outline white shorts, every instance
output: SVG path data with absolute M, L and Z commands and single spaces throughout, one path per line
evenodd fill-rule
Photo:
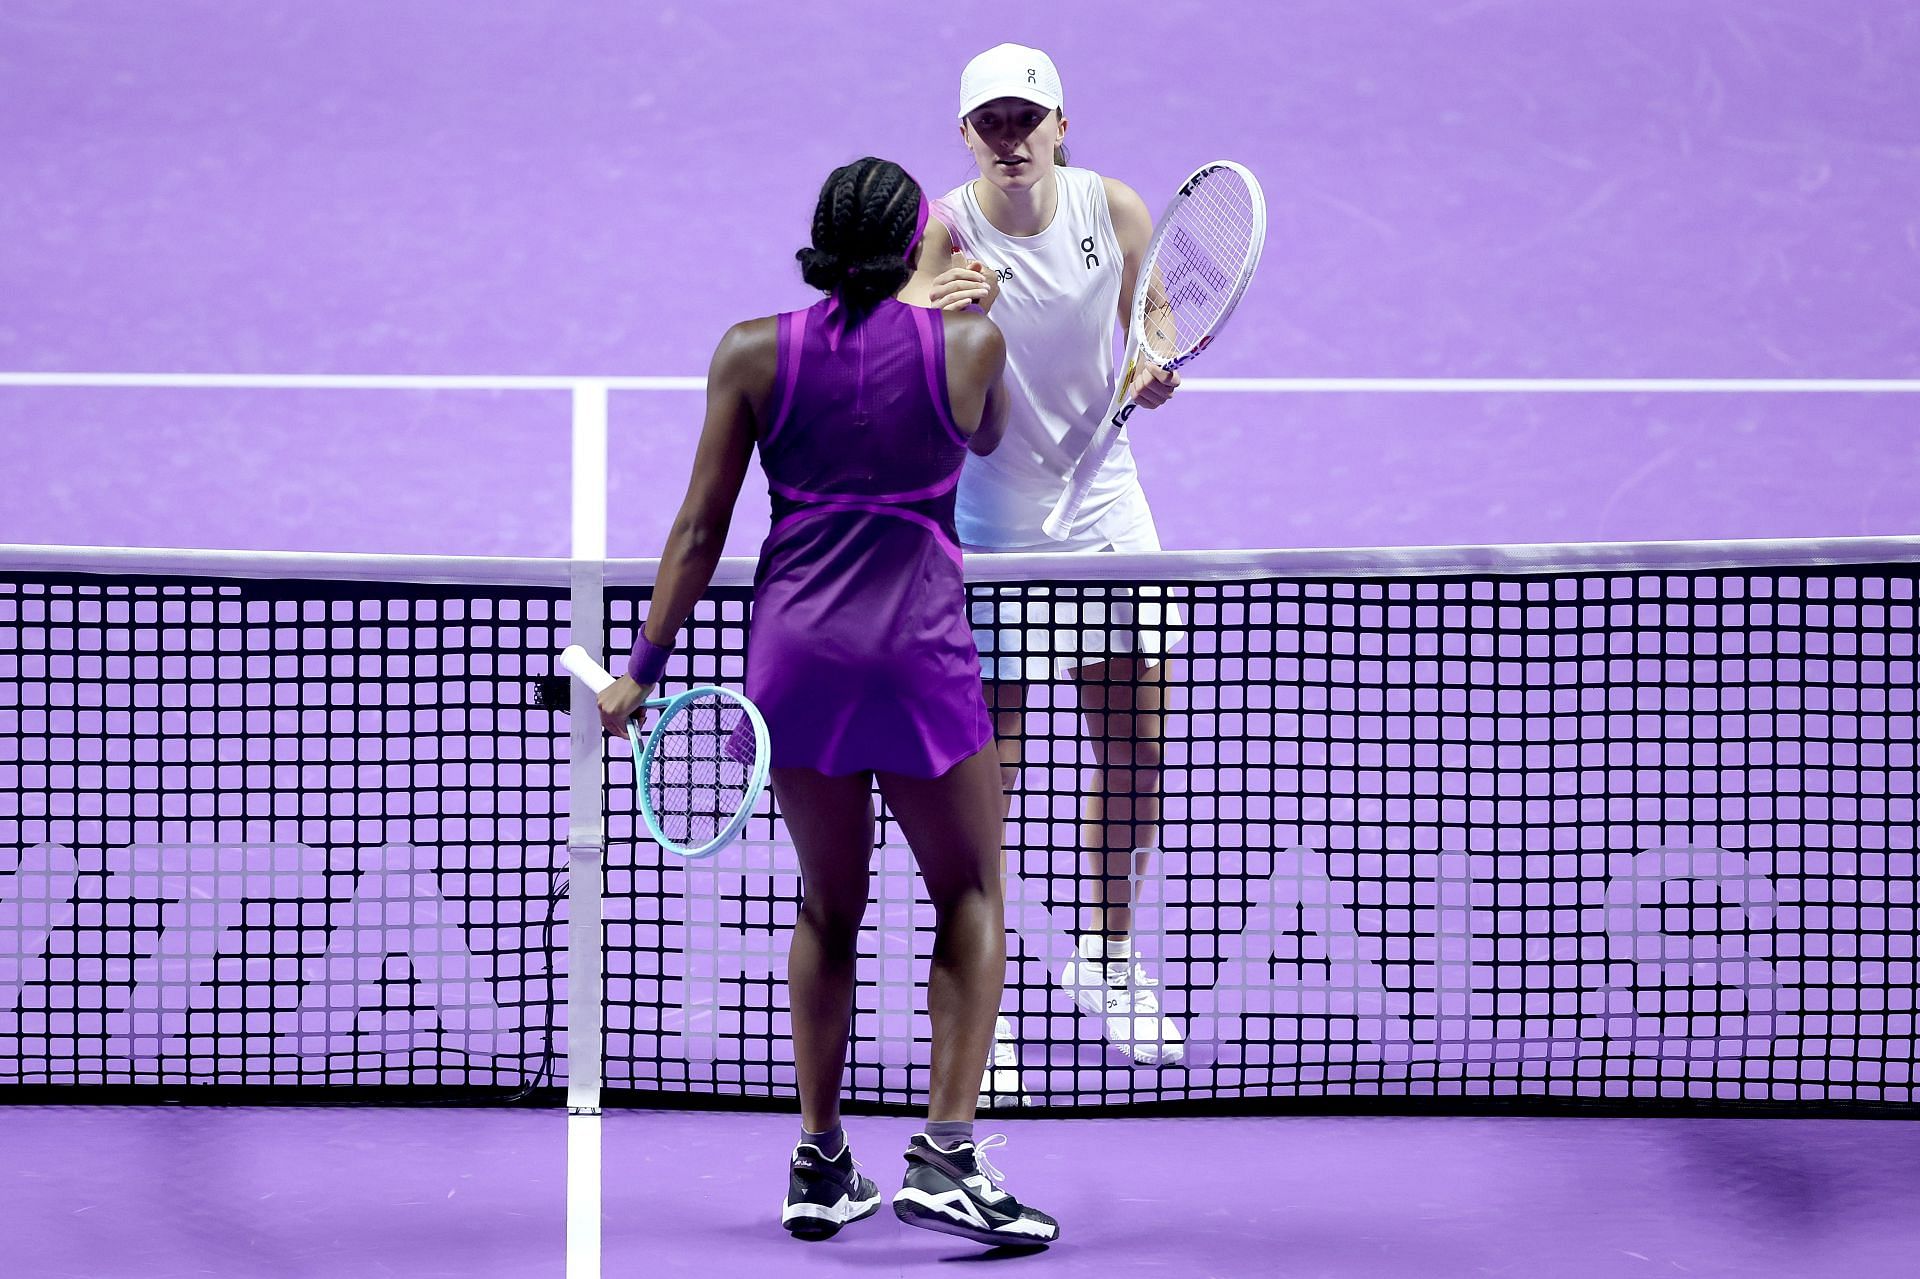
M 1077 668 L 1120 656 L 1143 656 L 1150 666 L 1178 647 L 1182 617 L 1178 604 L 1158 602 L 1164 593 L 1161 587 L 1130 584 L 1104 585 L 1096 578 L 1074 588 L 1035 582 L 970 588 L 970 621 L 985 681 L 1040 683 Z M 1101 518 L 1064 541 L 1050 540 L 1011 546 L 966 546 L 965 551 L 979 553 L 1153 552 L 1163 549 L 1144 492 L 1137 487 L 1104 511 Z

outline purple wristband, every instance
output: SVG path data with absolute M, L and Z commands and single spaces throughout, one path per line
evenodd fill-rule
M 643 628 L 637 637 L 632 650 L 626 672 L 637 684 L 651 686 L 657 684 L 674 649 L 657 645 L 647 639 Z

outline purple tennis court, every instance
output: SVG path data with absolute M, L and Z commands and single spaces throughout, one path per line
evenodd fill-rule
M 1906 1274 L 1917 1236 L 1909 1207 L 1920 1180 L 1912 1139 L 1903 1125 L 1814 1120 L 1403 1117 L 1034 1120 L 1012 1123 L 1022 1190 L 1054 1206 L 1069 1231 L 1048 1253 L 1005 1261 L 1049 1274 L 1400 1276 L 1677 1274 L 1816 1278 Z M 5 1171 L 17 1274 L 101 1277 L 224 1274 L 515 1276 L 563 1273 L 565 1121 L 546 1112 L 53 1107 L 9 1111 Z M 772 1224 L 792 1125 L 788 1116 L 616 1110 L 602 1118 L 606 1139 L 603 1258 L 606 1274 L 929 1273 L 992 1254 L 879 1216 L 817 1246 L 797 1245 Z M 914 1126 L 903 1118 L 852 1119 L 855 1150 L 885 1175 Z
M 1915 18 L 1880 5 L 1067 5 L 1011 16 L 868 5 L 285 6 L 40 3 L 0 17 L 12 144 L 0 152 L 0 887 L 0 1209 L 14 1273 L 37 1276 L 904 1273 L 975 1259 L 1066 1274 L 1898 1276 L 1914 1269 L 1920 986 L 1919 316 L 1902 287 L 1920 253 Z M 1198 163 L 1229 157 L 1265 183 L 1269 240 L 1246 301 L 1171 404 L 1127 427 L 1165 552 L 967 556 L 964 590 L 1035 661 L 1006 833 L 1007 1027 L 979 1124 L 1011 1189 L 1061 1220 L 1051 1248 L 1015 1256 L 876 1216 L 809 1244 L 779 1225 L 797 1119 L 786 962 L 802 891 L 789 827 L 770 798 L 711 861 L 662 857 L 634 812 L 634 766 L 553 664 L 566 643 L 622 654 L 648 610 L 700 425 L 708 354 L 730 322 L 811 303 L 793 258 L 827 171 L 867 153 L 897 160 L 937 194 L 974 174 L 953 115 L 960 66 L 1001 39 L 1049 49 L 1062 73 L 1073 163 L 1130 183 L 1154 211 Z M 1166 659 L 1157 854 L 1135 872 L 1131 939 L 1178 1043 L 1138 1053 L 1073 999 L 1087 780 L 1099 762 L 1061 661 L 1120 626 Z M 895 820 L 882 810 L 845 1075 L 846 1129 L 858 1162 L 890 1197 L 935 1079 L 928 988 L 936 914 Z M 756 470 L 667 682 L 739 684 L 769 503 Z

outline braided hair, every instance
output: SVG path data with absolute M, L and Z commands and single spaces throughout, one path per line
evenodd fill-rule
M 822 187 L 813 220 L 811 246 L 796 252 L 806 282 L 824 292 L 837 293 L 842 305 L 856 316 L 864 316 L 883 300 L 896 294 L 912 275 L 912 265 L 904 259 L 917 227 L 923 194 L 917 182 L 897 164 L 870 156 L 834 170 Z

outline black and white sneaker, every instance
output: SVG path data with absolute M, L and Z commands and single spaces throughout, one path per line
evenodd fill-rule
M 795 1148 L 791 1161 L 789 1187 L 782 1211 L 781 1224 L 797 1238 L 816 1241 L 832 1237 L 846 1224 L 875 1214 L 882 1200 L 877 1185 L 858 1170 L 848 1145 L 836 1158 L 828 1161 L 814 1145 L 802 1143 Z
M 990 1137 L 980 1144 L 962 1143 L 950 1151 L 937 1146 L 924 1134 L 913 1135 L 905 1155 L 908 1166 L 902 1189 L 892 1199 L 897 1218 L 910 1225 L 963 1237 L 992 1247 L 1041 1248 L 1056 1240 L 1059 1226 L 1053 1218 L 1020 1203 L 997 1185 L 1003 1177 L 985 1157 L 985 1152 L 1006 1142 L 1005 1136 Z

